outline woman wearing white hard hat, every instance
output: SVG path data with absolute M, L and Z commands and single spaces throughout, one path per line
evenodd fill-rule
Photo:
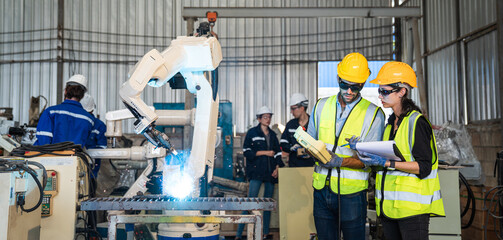
M 249 188 L 248 197 L 257 197 L 261 185 L 264 184 L 264 198 L 272 198 L 274 189 L 274 184 L 277 183 L 278 168 L 284 166 L 281 157 L 281 150 L 275 133 L 269 127 L 273 113 L 267 106 L 263 106 L 257 111 L 256 116 L 259 123 L 257 126 L 252 128 L 247 132 L 243 146 L 243 153 L 246 158 L 246 176 L 250 183 Z M 272 239 L 272 235 L 269 235 L 270 211 L 264 211 L 263 232 L 265 239 Z M 240 224 L 236 235 L 236 239 L 241 239 L 244 224 Z
M 311 156 L 307 154 L 305 148 L 301 147 L 297 141 L 294 137 L 294 133 L 299 126 L 302 126 L 305 131 L 307 131 L 309 119 L 310 116 L 307 114 L 308 100 L 302 93 L 296 93 L 291 96 L 289 107 L 290 105 L 290 111 L 294 117 L 294 119 L 290 120 L 286 125 L 285 129 L 281 137 L 280 144 L 282 151 L 288 154 L 289 159 L 288 163 L 289 167 L 309 167 L 314 166 L 314 160 Z

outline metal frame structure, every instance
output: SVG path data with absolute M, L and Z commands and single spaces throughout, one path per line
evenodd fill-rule
M 248 227 L 247 234 L 247 239 L 253 239 L 258 240 L 262 239 L 262 214 L 258 211 L 254 210 L 251 215 L 210 215 L 188 216 L 145 215 L 108 215 L 109 222 L 108 235 L 108 240 L 115 240 L 116 236 L 117 224 L 122 223 L 222 223 L 245 224 L 253 224 L 254 228 Z
M 187 24 L 187 33 L 192 33 L 194 24 L 197 19 L 206 17 L 206 12 L 217 12 L 219 18 L 389 18 L 393 17 L 398 18 L 408 18 L 412 20 L 413 42 L 416 66 L 416 70 L 421 107 L 424 115 L 428 115 L 427 87 L 423 75 L 423 68 L 421 50 L 418 25 L 418 18 L 422 17 L 421 10 L 419 7 L 351 7 L 314 8 L 224 8 L 212 8 L 190 7 L 184 7 L 182 11 L 182 15 Z
M 497 48 L 498 54 L 498 65 L 499 69 L 503 69 L 503 3 L 500 1 L 496 1 L 497 11 L 497 42 L 498 50 Z M 500 96 L 500 105 L 502 114 L 502 118 L 500 119 L 501 123 L 501 136 L 503 136 L 503 101 L 503 97 Z M 500 93 L 503 92 L 503 74 L 500 70 L 499 77 L 499 89 Z M 503 137 L 501 139 L 501 145 L 503 148 Z
M 86 200 L 81 203 L 81 210 L 89 211 L 102 210 L 160 210 L 183 211 L 202 211 L 206 210 L 217 211 L 224 211 L 224 214 L 212 215 L 187 215 L 187 212 L 178 212 L 168 215 L 133 215 L 113 214 L 108 216 L 109 225 L 108 232 L 108 239 L 115 240 L 116 238 L 117 224 L 122 223 L 215 223 L 254 224 L 253 228 L 249 227 L 247 231 L 247 238 L 259 240 L 262 239 L 263 217 L 259 210 L 270 211 L 276 209 L 276 201 L 271 198 L 223 198 L 205 197 L 184 199 L 180 199 L 157 195 L 140 196 L 129 198 L 105 197 Z M 251 211 L 253 215 L 229 215 L 225 214 L 225 210 L 236 210 Z
M 239 210 L 243 211 L 260 210 L 274 210 L 276 206 L 276 201 L 271 198 L 239 198 L 235 197 L 231 198 L 209 197 L 204 197 L 184 199 L 179 199 L 170 197 L 154 195 L 156 196 L 147 196 L 127 198 L 109 197 L 95 198 L 81 202 L 81 209 L 86 211 L 105 210 L 180 210 L 185 211 L 195 210 L 199 211 L 208 210 L 222 211 L 229 210 Z
M 182 14 L 184 19 L 191 18 L 206 17 L 206 12 L 218 12 L 218 18 L 320 18 L 324 17 L 335 18 L 356 18 L 360 17 L 365 18 L 378 18 L 401 17 L 421 17 L 421 12 L 419 7 L 401 7 L 397 8 L 387 7 L 376 7 L 372 8 L 364 7 L 350 7 L 314 8 L 233 8 L 213 8 L 191 7 L 183 7 Z

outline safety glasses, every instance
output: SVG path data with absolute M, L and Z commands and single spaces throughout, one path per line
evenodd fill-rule
M 390 90 L 386 90 L 384 89 L 378 88 L 378 93 L 382 96 L 387 96 L 394 92 L 397 92 L 401 89 L 399 88 L 394 88 Z
M 293 106 L 289 108 L 291 109 L 289 110 L 293 111 L 301 107 L 299 106 Z
M 343 79 L 339 78 L 339 85 L 340 89 L 345 90 L 351 89 L 351 91 L 356 92 L 360 92 L 364 85 L 364 83 L 360 84 L 350 84 L 343 81 L 341 80 Z

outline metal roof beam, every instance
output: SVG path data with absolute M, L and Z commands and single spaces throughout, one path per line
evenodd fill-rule
M 421 17 L 421 12 L 419 7 L 373 7 L 363 8 L 351 7 L 329 8 L 213 8 L 191 7 L 183 7 L 182 14 L 184 19 L 198 17 L 202 18 L 206 16 L 206 12 L 218 12 L 218 18 L 380 18 L 403 17 Z

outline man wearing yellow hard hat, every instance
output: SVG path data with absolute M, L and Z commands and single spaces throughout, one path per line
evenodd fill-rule
M 405 160 L 397 162 L 376 155 L 368 154 L 368 157 L 360 157 L 361 161 L 367 166 L 380 166 L 376 179 L 376 209 L 381 221 L 386 239 L 428 240 L 429 220 L 431 216 L 445 216 L 438 175 L 438 158 L 435 138 L 430 122 L 422 115 L 420 110 L 410 98 L 410 89 L 416 87 L 416 76 L 414 70 L 404 62 L 388 62 L 381 68 L 376 79 L 372 80 L 371 83 L 379 84 L 379 97 L 384 107 L 393 108 L 393 113 L 389 118 L 383 136 L 383 141 L 394 140 Z M 350 141 L 350 146 L 354 148 L 356 141 L 353 137 Z
M 318 100 L 309 119 L 308 133 L 314 138 L 324 142 L 332 156 L 331 161 L 325 164 L 317 161 L 313 175 L 314 198 L 313 215 L 319 240 L 334 239 L 341 239 L 341 232 L 345 239 L 365 239 L 365 230 L 368 180 L 370 169 L 365 169 L 363 163 L 359 161 L 354 150 L 347 146 L 348 141 L 353 135 L 362 136 L 360 141 L 380 141 L 384 130 L 384 114 L 381 109 L 367 100 L 363 99 L 360 93 L 370 73 L 366 59 L 361 53 L 350 53 L 339 63 L 337 69 L 340 92 L 336 95 Z

